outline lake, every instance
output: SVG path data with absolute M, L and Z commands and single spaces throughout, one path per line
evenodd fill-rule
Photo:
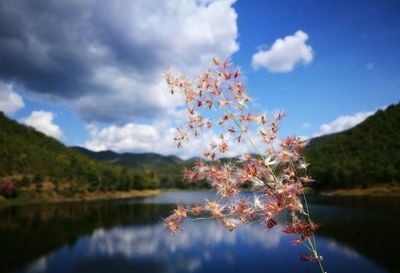
M 309 253 L 304 246 L 294 246 L 288 235 L 282 233 L 279 226 L 267 231 L 261 224 L 248 224 L 240 226 L 235 232 L 229 232 L 214 220 L 189 221 L 184 224 L 184 232 L 177 236 L 172 235 L 163 228 L 162 218 L 168 216 L 177 203 L 189 203 L 200 202 L 215 195 L 209 192 L 165 192 L 158 196 L 145 198 L 95 202 L 10 207 L 0 210 L 0 272 L 94 272 L 98 273 L 107 272 L 249 272 L 253 273 L 262 272 L 319 272 L 316 264 L 299 260 L 300 255 Z M 322 225 L 316 236 L 318 250 L 323 257 L 324 268 L 328 273 L 338 272 L 400 272 L 400 238 L 398 234 L 400 198 L 340 197 L 325 197 L 313 196 L 309 198 L 311 212 L 315 221 Z

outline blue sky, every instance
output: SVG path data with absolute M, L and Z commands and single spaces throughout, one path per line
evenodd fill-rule
M 241 64 L 248 72 L 248 85 L 257 98 L 270 108 L 282 108 L 289 114 L 285 124 L 288 133 L 311 135 L 316 132 L 321 124 L 330 122 L 340 116 L 369 111 L 393 103 L 398 103 L 400 95 L 400 65 L 398 61 L 400 57 L 400 3 L 395 1 L 257 1 L 257 9 L 254 1 L 239 1 L 235 5 L 238 11 L 239 39 L 241 49 L 235 56 L 235 61 Z M 269 73 L 265 71 L 252 71 L 249 61 L 256 47 L 261 44 L 271 45 L 278 38 L 291 34 L 300 29 L 309 35 L 308 43 L 314 51 L 313 61 L 308 66 L 299 66 L 289 73 Z M 302 122 L 308 122 L 311 126 L 306 129 L 302 128 Z
M 162 81 L 162 72 L 169 68 L 192 76 L 205 69 L 213 56 L 231 57 L 234 64 L 242 68 L 248 92 L 254 97 L 259 110 L 283 109 L 287 116 L 282 126 L 282 135 L 294 134 L 308 137 L 335 132 L 354 126 L 378 109 L 400 101 L 400 5 L 399 1 L 314 1 L 310 0 L 276 1 L 157 1 L 52 1 L 29 2 L 16 0 L 0 2 L 0 73 L 0 108 L 9 116 L 55 137 L 68 145 L 81 145 L 95 150 L 110 149 L 122 152 L 158 152 L 166 154 L 174 153 L 186 157 L 194 155 L 199 148 L 195 145 L 187 151 L 175 152 L 172 142 L 167 142 L 174 119 L 178 118 L 178 102 L 169 96 Z M 254 55 L 261 52 L 265 56 L 258 58 Z

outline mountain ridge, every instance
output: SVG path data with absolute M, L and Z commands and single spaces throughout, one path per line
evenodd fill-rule
M 161 168 L 178 164 L 182 164 L 186 161 L 174 155 L 167 155 L 167 156 L 156 153 L 151 152 L 147 153 L 130 153 L 128 152 L 120 153 L 110 150 L 96 152 L 86 148 L 78 146 L 74 146 L 70 148 L 77 150 L 94 159 L 105 161 L 113 164 L 117 163 L 122 166 L 129 169 L 135 169 L 144 170 L 150 167 L 155 168 L 153 167 Z
M 198 157 L 185 160 L 173 155 L 166 156 L 155 153 L 119 153 L 112 151 L 94 152 L 82 147 L 67 147 L 55 139 L 47 136 L 31 127 L 20 124 L 0 113 L 0 194 L 6 190 L 12 184 L 16 190 L 27 188 L 32 188 L 39 192 L 51 184 L 51 191 L 66 195 L 73 195 L 78 192 L 109 191 L 151 188 L 184 188 L 188 186 L 182 180 L 183 169 L 192 167 Z M 361 123 L 354 127 L 344 131 L 311 139 L 304 150 L 304 155 L 307 161 L 311 163 L 309 173 L 318 181 L 315 185 L 317 189 L 334 189 L 378 186 L 389 183 L 399 185 L 400 181 L 400 103 L 378 111 Z
M 32 189 L 39 193 L 47 190 L 54 193 L 71 196 L 78 193 L 101 191 L 105 192 L 118 190 L 127 191 L 133 189 L 152 188 L 158 184 L 147 175 L 131 171 L 126 171 L 123 167 L 94 160 L 75 150 L 67 147 L 59 141 L 40 132 L 31 127 L 19 123 L 5 116 L 4 113 L 0 112 L 0 194 L 14 196 L 13 191 L 26 190 Z
M 373 185 L 393 183 L 397 185 L 400 181 L 400 103 L 390 105 L 384 110 L 379 110 L 374 114 L 359 124 L 347 130 L 340 132 L 311 139 L 304 150 L 304 154 L 307 160 L 311 163 L 309 173 L 316 178 L 319 182 L 316 187 L 336 188 L 359 187 L 368 187 Z
M 390 105 L 385 109 L 381 109 L 356 126 L 343 131 L 317 137 L 311 139 L 304 149 L 304 155 L 307 161 L 311 163 L 309 173 L 317 180 L 316 189 L 330 188 L 334 189 L 341 188 L 368 187 L 375 185 L 390 184 L 399 184 L 400 178 L 400 103 Z M 184 160 L 172 155 L 176 160 L 168 164 L 159 163 L 155 164 L 145 158 L 140 159 L 146 161 L 141 164 L 132 160 L 126 160 L 122 163 L 115 160 L 114 164 L 120 164 L 127 168 L 141 170 L 154 170 L 172 167 L 177 171 L 184 166 L 190 167 L 190 163 L 194 163 L 198 158 Z M 83 148 L 89 154 L 99 159 L 102 153 L 107 154 L 109 161 L 114 155 L 114 159 L 120 156 L 140 158 L 140 154 L 130 153 L 120 154 L 112 151 L 94 152 Z M 167 161 L 168 156 L 164 156 L 156 153 L 142 153 L 152 155 L 161 160 Z

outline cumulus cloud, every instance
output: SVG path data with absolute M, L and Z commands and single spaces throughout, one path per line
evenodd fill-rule
M 377 111 L 369 111 L 367 112 L 359 112 L 353 115 L 344 116 L 340 116 L 334 120 L 328 123 L 322 124 L 320 127 L 320 131 L 316 134 L 313 136 L 315 137 L 323 135 L 330 134 L 342 131 L 350 128 L 362 122 L 367 118 L 375 113 Z
M 178 103 L 164 93 L 167 88 L 163 84 L 162 72 L 169 68 L 192 75 L 207 67 L 213 56 L 226 58 L 238 50 L 237 37 L 237 15 L 233 7 L 233 0 L 202 1 L 183 1 L 179 0 L 163 1 L 151 0 L 131 1 L 127 0 L 117 1 L 104 0 L 58 1 L 44 0 L 39 3 L 21 0 L 0 2 L 0 79 L 14 81 L 26 89 L 27 93 L 45 99 L 67 103 L 73 107 L 86 121 L 125 122 L 133 119 L 158 117 L 174 108 Z
M 11 115 L 13 114 L 24 107 L 25 105 L 22 97 L 16 93 L 13 89 L 13 87 L 11 84 L 7 84 L 1 81 L 0 82 L 0 111 L 2 111 L 7 114 Z
M 95 126 L 89 126 L 91 139 L 85 143 L 85 147 L 94 151 L 111 150 L 121 152 L 129 151 L 142 152 L 156 150 L 158 146 L 164 152 L 170 150 L 173 145 L 171 134 L 173 133 L 167 127 L 165 132 L 160 132 L 161 129 L 152 124 L 145 124 L 129 123 L 122 126 L 117 126 L 115 125 L 98 130 Z M 170 140 L 168 144 L 167 138 Z
M 195 156 L 201 156 L 202 152 L 206 150 L 211 142 L 219 143 L 219 134 L 212 131 L 205 131 L 200 136 L 191 138 L 189 143 L 183 143 L 183 148 L 177 149 L 173 139 L 176 132 L 176 128 L 172 126 L 167 120 L 159 120 L 150 124 L 130 123 L 120 126 L 115 125 L 100 129 L 96 128 L 96 126 L 90 125 L 88 127 L 90 138 L 83 146 L 91 150 L 96 151 L 112 150 L 119 152 L 134 152 L 138 153 L 145 152 L 153 152 L 167 155 L 174 154 L 186 159 Z M 239 146 L 233 139 L 227 142 L 230 148 L 223 156 L 237 156 L 244 152 L 248 152 L 249 146 L 245 144 Z
M 59 126 L 57 125 L 53 122 L 54 116 L 55 115 L 51 112 L 41 111 L 33 111 L 30 116 L 27 117 L 22 120 L 23 123 L 30 126 L 47 135 L 57 139 L 61 139 L 63 137 L 63 133 Z
M 270 230 L 269 236 L 265 236 L 265 231 L 261 225 L 246 225 L 240 226 L 235 232 L 227 233 L 220 224 L 214 221 L 205 221 L 195 222 L 188 223 L 185 232 L 176 237 L 173 237 L 163 231 L 164 227 L 160 224 L 154 224 L 143 226 L 136 226 L 128 228 L 115 228 L 107 230 L 101 229 L 96 230 L 89 239 L 88 248 L 86 252 L 88 256 L 102 255 L 115 256 L 117 255 L 132 259 L 145 256 L 159 259 L 163 257 L 177 257 L 174 255 L 159 255 L 162 253 L 175 253 L 182 249 L 186 249 L 191 246 L 197 246 L 201 249 L 215 249 L 215 246 L 222 244 L 233 245 L 239 241 L 246 245 L 251 246 L 257 245 L 259 249 L 269 250 L 278 247 L 281 241 L 284 237 L 278 228 Z M 207 259 L 207 256 L 200 255 L 196 252 L 195 256 L 200 259 Z M 172 264 L 176 266 L 174 263 L 169 262 L 165 264 Z
M 272 72 L 287 72 L 292 71 L 296 64 L 302 63 L 306 65 L 310 63 L 313 59 L 313 51 L 311 47 L 305 43 L 308 39 L 308 34 L 300 30 L 293 35 L 287 36 L 282 39 L 277 39 L 269 50 L 260 50 L 252 56 L 252 65 L 254 69 L 264 68 Z

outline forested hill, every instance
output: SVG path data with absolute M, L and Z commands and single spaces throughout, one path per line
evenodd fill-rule
M 185 161 L 176 156 L 165 156 L 155 153 L 117 153 L 112 151 L 108 151 L 94 152 L 85 148 L 81 147 L 71 147 L 81 152 L 94 159 L 109 162 L 107 163 L 117 164 L 129 169 L 142 170 L 150 170 L 148 169 L 156 170 L 162 168 L 166 168 L 184 164 Z
M 130 153 L 120 154 L 111 151 L 95 152 L 80 147 L 68 148 L 56 140 L 41 133 L 32 128 L 18 123 L 7 118 L 4 114 L 0 112 L 0 191 L 4 191 L 4 185 L 13 186 L 16 191 L 27 189 L 35 190 L 50 189 L 59 194 L 72 195 L 77 192 L 126 190 L 159 187 L 166 188 L 177 187 L 181 188 L 187 186 L 182 180 L 182 168 L 192 166 L 195 160 L 183 160 L 175 156 L 165 156 L 153 153 L 135 154 Z M 318 181 L 317 186 L 323 188 L 340 188 L 362 186 L 368 186 L 386 183 L 400 183 L 400 104 L 389 106 L 385 111 L 379 111 L 354 128 L 338 133 L 312 139 L 303 152 L 310 163 L 310 174 Z
M 400 104 L 390 106 L 385 110 L 380 110 L 360 124 L 346 131 L 312 139 L 305 149 L 304 153 L 307 160 L 311 163 L 310 168 L 310 172 L 319 182 L 317 187 L 332 188 L 340 188 L 360 186 L 367 187 L 372 185 L 394 183 L 400 183 Z
M 314 185 L 318 188 L 339 188 L 375 186 L 381 184 L 400 183 L 400 104 L 390 106 L 384 111 L 380 110 L 360 124 L 346 131 L 312 139 L 305 149 L 304 154 L 306 158 L 310 163 L 310 174 L 319 182 Z M 167 156 L 151 153 L 137 154 L 129 153 L 121 154 L 110 151 L 98 152 L 93 152 L 84 148 L 74 147 L 78 150 L 95 159 L 123 166 L 129 169 L 149 172 L 158 179 L 161 187 L 185 187 L 182 183 L 182 169 L 193 165 L 195 160 L 183 160 L 175 156 Z
M 71 147 L 74 149 L 88 156 L 93 159 L 121 166 L 129 170 L 145 174 L 150 177 L 162 188 L 181 188 L 194 187 L 183 181 L 183 172 L 184 168 L 191 168 L 198 159 L 195 158 L 186 160 L 180 159 L 179 157 L 171 155 L 167 156 L 155 153 L 117 153 L 109 150 L 105 151 L 95 152 L 82 147 Z
M 65 146 L 56 140 L 41 133 L 30 127 L 18 123 L 8 118 L 0 111 L 0 187 L 12 186 L 18 191 L 19 189 L 28 188 L 40 190 L 45 186 L 54 189 L 57 193 L 64 194 L 74 194 L 75 192 L 98 191 L 129 190 L 133 188 L 149 188 L 158 186 L 155 180 L 145 174 L 131 171 L 129 172 L 122 167 L 101 162 L 91 159 L 85 155 L 75 150 Z

